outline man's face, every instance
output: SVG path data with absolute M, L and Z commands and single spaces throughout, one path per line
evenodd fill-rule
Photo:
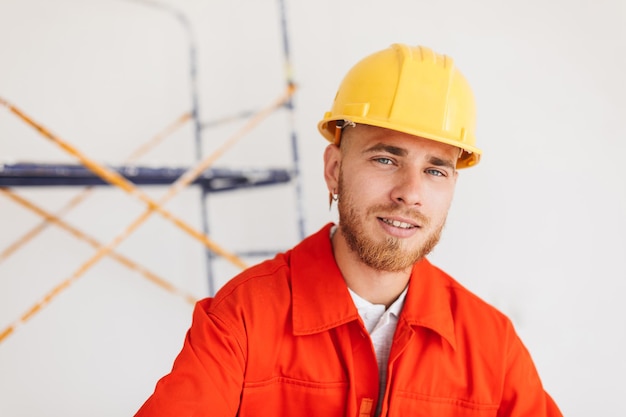
M 327 174 L 327 180 L 336 181 L 336 186 L 329 183 L 330 188 L 336 188 L 338 195 L 339 224 L 340 230 L 350 249 L 367 265 L 377 270 L 388 271 L 404 271 L 431 251 L 438 241 L 452 200 L 457 174 L 455 167 L 459 151 L 457 147 L 382 128 L 360 125 L 345 130 L 341 149 L 333 148 L 327 152 L 327 171 L 330 167 L 334 175 Z

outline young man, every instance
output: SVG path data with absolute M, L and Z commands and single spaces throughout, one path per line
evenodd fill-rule
M 438 241 L 453 197 L 458 169 L 477 164 L 481 152 L 475 147 L 473 96 L 468 84 L 451 60 L 426 48 L 395 44 L 360 61 L 343 79 L 332 108 L 318 125 L 322 134 L 331 141 L 324 154 L 325 178 L 332 201 L 338 201 L 339 225 L 329 224 L 291 250 L 246 271 L 226 284 L 214 298 L 199 302 L 183 347 L 170 373 L 159 381 L 154 392 L 136 416 L 340 416 L 535 417 L 562 416 L 543 388 L 532 360 L 507 318 L 432 265 L 425 257 Z

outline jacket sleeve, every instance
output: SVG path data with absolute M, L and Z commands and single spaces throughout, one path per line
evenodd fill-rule
M 197 303 L 194 310 L 192 324 L 187 333 L 182 350 L 175 360 L 171 372 L 158 381 L 154 392 L 137 412 L 135 417 L 185 417 L 214 416 L 219 417 L 236 416 L 239 407 L 245 363 L 244 355 L 235 330 L 208 311 L 212 300 L 208 298 Z
M 507 359 L 503 391 L 503 396 L 498 413 L 498 417 L 562 417 L 561 411 L 550 396 L 544 389 L 537 371 L 529 353 L 514 331 L 512 343 Z

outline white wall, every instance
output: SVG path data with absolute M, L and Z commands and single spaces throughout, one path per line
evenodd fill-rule
M 626 5 L 622 0 L 584 1 L 524 1 L 320 0 L 308 2 L 286 1 L 294 77 L 299 85 L 293 114 L 302 158 L 303 201 L 308 234 L 336 216 L 328 211 L 320 157 L 325 144 L 314 127 L 329 105 L 342 75 L 356 60 L 393 42 L 424 44 L 453 57 L 474 87 L 479 111 L 478 141 L 485 154 L 479 167 L 462 172 L 445 236 L 431 258 L 465 285 L 510 315 L 535 359 L 546 386 L 568 417 L 625 416 L 626 312 L 622 300 L 626 290 L 626 185 L 621 163 L 626 153 L 626 57 Z M 118 0 L 0 0 L 0 95 L 91 157 L 110 164 L 122 164 L 124 157 L 190 108 L 185 30 L 171 14 L 141 2 Z M 108 258 L 96 264 L 0 344 L 0 416 L 98 416 L 131 415 L 149 395 L 157 379 L 169 370 L 190 321 L 191 305 Z M 264 107 L 282 92 L 285 78 L 277 0 L 169 1 L 191 20 L 197 40 L 201 119 L 213 120 L 239 111 Z M 209 201 L 212 237 L 228 250 L 288 248 L 298 240 L 294 187 L 280 186 L 212 196 Z M 94 250 L 56 227 L 51 227 L 0 265 L 0 332 L 93 256 Z M 208 294 L 202 245 L 156 214 L 117 249 L 198 298 Z M 215 163 L 224 167 L 289 166 L 289 113 L 279 110 Z M 103 187 L 64 219 L 107 244 L 141 213 L 142 205 L 121 191 Z M 0 161 L 68 162 L 74 160 L 10 113 L 0 107 Z M 189 123 L 141 160 L 141 164 L 187 166 L 194 163 L 193 132 Z M 38 217 L 0 195 L 0 251 L 39 222 Z M 54 212 L 79 191 L 75 188 L 14 188 L 15 192 Z M 165 206 L 195 227 L 200 227 L 199 192 L 191 187 Z M 232 123 L 202 133 L 207 155 L 242 124 Z M 214 265 L 219 285 L 237 270 L 221 260 Z M 155 199 L 164 194 L 163 186 L 144 189 Z

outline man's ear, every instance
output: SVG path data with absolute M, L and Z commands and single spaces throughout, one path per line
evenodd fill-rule
M 326 147 L 324 154 L 324 176 L 329 192 L 333 193 L 337 192 L 339 177 L 339 172 L 341 160 L 341 151 L 337 145 L 331 144 Z

